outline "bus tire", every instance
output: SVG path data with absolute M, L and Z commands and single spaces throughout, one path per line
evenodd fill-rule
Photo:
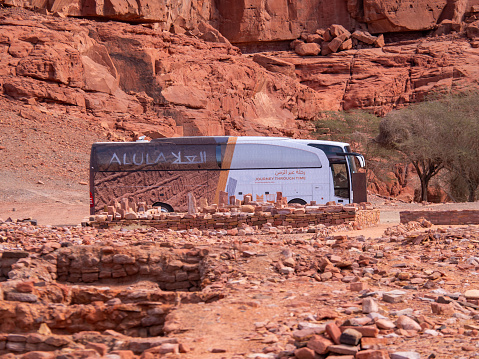
M 161 202 L 156 202 L 151 206 L 154 208 L 159 208 L 161 212 L 166 213 L 174 212 L 173 208 L 169 205 L 165 203 Z
M 307 202 L 300 198 L 295 198 L 291 200 L 287 203 L 290 204 L 297 204 L 306 205 L 307 203 Z

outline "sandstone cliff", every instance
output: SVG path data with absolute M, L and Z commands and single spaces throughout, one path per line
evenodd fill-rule
M 479 73 L 479 49 L 475 48 L 477 42 L 459 34 L 392 43 L 380 48 L 351 49 L 326 56 L 299 56 L 290 51 L 243 55 L 214 29 L 205 24 L 197 34 L 174 34 L 162 30 L 155 24 L 130 24 L 119 22 L 100 22 L 84 19 L 58 18 L 14 8 L 0 10 L 0 94 L 29 103 L 52 102 L 75 108 L 100 118 L 109 128 L 126 130 L 154 137 L 179 135 L 264 134 L 295 136 L 308 136 L 318 113 L 329 110 L 369 109 L 381 115 L 396 107 L 422 99 L 432 91 L 450 91 L 476 85 Z M 477 23 L 467 26 L 467 33 L 472 39 L 479 33 Z M 203 41 L 202 36 L 210 37 L 210 41 Z
M 333 1 L 317 0 L 298 1 L 294 0 L 253 0 L 245 1 L 223 0 L 136 0 L 75 0 L 71 1 L 59 0 L 1 0 L 0 4 L 21 7 L 68 16 L 118 20 L 135 23 L 157 23 L 161 29 L 183 32 L 194 28 L 200 23 L 204 21 L 216 28 L 233 43 L 245 43 L 268 42 L 296 39 L 304 31 L 313 32 L 319 28 L 325 28 L 335 23 L 343 25 L 348 29 L 362 28 L 374 33 L 414 31 L 420 31 L 432 29 L 445 19 L 460 23 L 466 13 L 470 12 L 471 8 L 479 4 L 479 0 L 418 0 L 412 1 L 384 0 L 337 0 Z
M 0 84 L 3 95 L 30 103 L 38 101 L 54 102 L 92 113 L 114 127 L 141 132 L 152 137 L 177 135 L 224 134 L 266 134 L 291 135 L 300 128 L 310 126 L 302 120 L 311 120 L 320 109 L 317 92 L 288 76 L 270 72 L 239 53 L 237 49 L 228 44 L 207 42 L 182 35 L 171 34 L 148 26 L 98 22 L 88 20 L 58 19 L 28 12 L 13 9 L 0 11 Z

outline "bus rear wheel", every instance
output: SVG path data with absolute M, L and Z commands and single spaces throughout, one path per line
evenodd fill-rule
M 174 212 L 173 208 L 169 205 L 165 203 L 160 202 L 156 202 L 151 206 L 154 208 L 159 208 L 161 212 L 166 213 Z
M 306 205 L 307 203 L 307 202 L 300 198 L 296 198 L 291 200 L 287 203 L 290 204 L 297 204 Z

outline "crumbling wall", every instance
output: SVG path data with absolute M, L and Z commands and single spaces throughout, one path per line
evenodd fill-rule
M 479 210 L 452 210 L 448 211 L 404 211 L 400 212 L 400 223 L 407 223 L 411 221 L 417 221 L 422 218 L 427 220 L 436 225 L 454 225 L 475 224 L 479 224 Z

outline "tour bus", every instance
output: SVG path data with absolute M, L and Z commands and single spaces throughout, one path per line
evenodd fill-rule
M 165 212 L 186 211 L 188 193 L 192 192 L 195 198 L 206 198 L 209 204 L 218 203 L 221 190 L 239 199 L 250 193 L 254 201 L 265 202 L 275 200 L 277 191 L 291 203 L 307 204 L 314 200 L 318 205 L 333 201 L 339 204 L 367 202 L 365 173 L 356 171 L 358 167 L 366 167 L 363 156 L 350 150 L 349 144 L 340 142 L 269 137 L 202 136 L 153 139 L 149 141 L 96 143 L 92 145 L 90 169 L 90 200 L 91 214 L 97 213 L 116 200 L 127 198 L 137 203 L 144 202 Z

